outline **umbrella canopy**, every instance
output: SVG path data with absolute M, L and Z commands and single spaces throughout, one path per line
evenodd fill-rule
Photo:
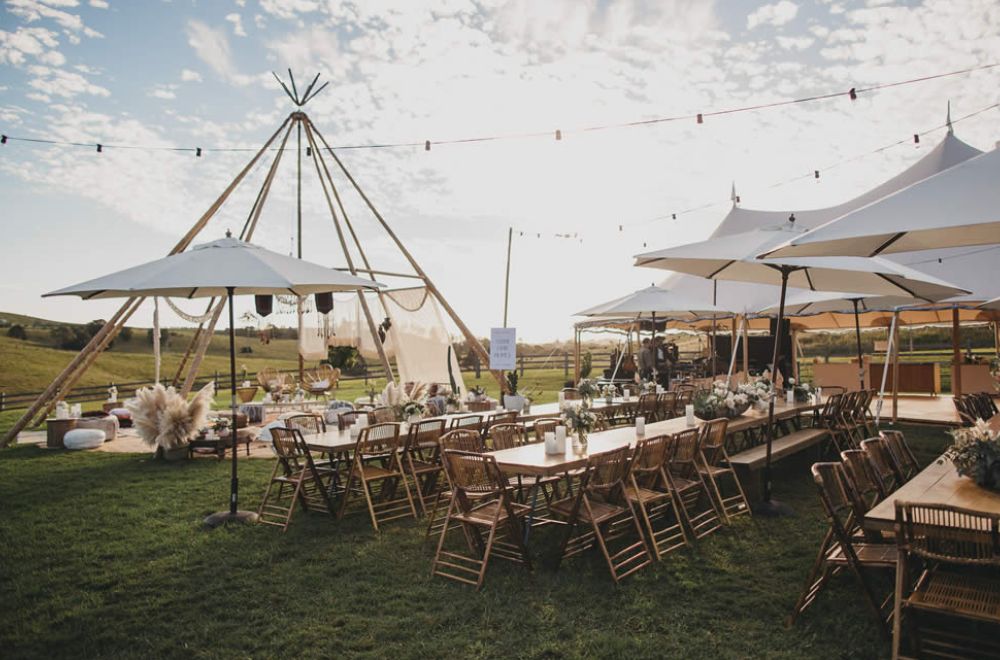
M 43 296 L 74 295 L 87 299 L 146 296 L 181 297 L 224 297 L 231 287 L 233 295 L 252 294 L 290 294 L 300 296 L 328 292 L 380 288 L 384 285 L 316 264 L 280 254 L 232 237 L 225 238 L 195 246 L 189 250 L 49 293 Z
M 783 273 L 787 274 L 787 286 L 818 291 L 848 292 L 860 294 L 917 297 L 931 302 L 968 292 L 963 289 L 905 266 L 884 259 L 857 257 L 818 257 L 791 259 L 757 259 L 756 256 L 803 234 L 791 221 L 783 225 L 754 230 L 638 255 L 634 265 L 661 268 L 706 278 L 763 284 L 782 285 Z
M 601 318 L 617 318 L 621 317 L 644 318 L 654 317 L 659 320 L 691 320 L 731 314 L 730 312 L 707 301 L 700 301 L 687 297 L 683 293 L 656 286 L 651 286 L 577 313 L 574 315 Z
M 1000 243 L 1000 148 L 972 158 L 875 202 L 833 220 L 801 236 L 791 237 L 787 244 L 766 248 L 760 254 L 769 258 L 805 257 L 830 255 L 867 256 L 942 248 Z
M 981 306 L 981 307 L 985 309 L 989 309 L 1000 310 L 1000 297 L 993 299 L 988 301 Z

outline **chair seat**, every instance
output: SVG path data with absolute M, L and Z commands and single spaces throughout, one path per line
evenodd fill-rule
M 640 487 L 638 489 L 628 486 L 625 490 L 625 494 L 629 501 L 646 503 L 664 500 L 670 497 L 669 493 Z
M 590 502 L 593 518 L 588 510 L 586 506 L 581 503 L 579 511 L 579 519 L 585 522 L 599 524 L 605 521 L 621 515 L 627 510 L 622 507 L 599 501 L 591 500 Z M 573 507 L 576 497 L 570 497 L 552 503 L 549 508 L 551 512 L 557 513 L 566 517 L 571 517 Z
M 500 500 L 493 500 L 474 507 L 467 513 L 461 513 L 453 514 L 452 519 L 471 524 L 490 526 L 499 513 L 497 520 L 501 522 L 507 519 L 508 515 L 506 507 L 501 506 Z M 511 508 L 516 518 L 526 517 L 531 511 L 531 507 L 515 503 L 511 503 Z
M 682 493 L 693 488 L 700 488 L 702 484 L 701 480 L 689 479 L 673 475 L 672 478 L 673 484 L 677 491 Z
M 892 568 L 896 566 L 898 555 L 897 545 L 892 544 L 870 543 L 854 543 L 853 548 L 861 564 L 875 567 Z M 846 565 L 848 561 L 840 544 L 835 544 L 827 554 L 827 561 L 831 563 Z
M 699 467 L 698 470 L 700 474 L 714 476 L 731 473 L 732 469 L 728 467 L 722 466 L 709 466 L 705 467 Z
M 919 589 L 907 598 L 907 605 L 917 608 L 961 615 L 972 618 L 1000 623 L 1000 579 L 975 574 L 955 573 L 943 569 L 929 573 Z
M 423 461 L 414 460 L 412 463 L 412 468 L 414 472 L 420 474 L 434 472 L 442 471 L 442 466 L 439 464 Z
M 363 464 L 361 468 L 365 479 L 368 480 L 374 480 L 402 476 L 399 472 L 368 464 Z

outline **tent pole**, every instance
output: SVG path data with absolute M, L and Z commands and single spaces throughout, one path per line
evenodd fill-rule
M 715 365 L 716 345 L 716 318 L 713 313 L 712 320 L 711 347 L 710 348 L 711 374 L 711 378 L 714 380 L 716 373 Z
M 888 336 L 888 342 L 882 375 L 879 397 L 876 407 L 876 413 L 875 417 L 876 427 L 880 426 L 879 425 L 884 399 L 888 374 L 891 367 L 891 363 L 893 352 L 895 347 L 893 342 L 898 316 L 898 311 L 894 311 Z
M 297 256 L 301 260 L 303 255 L 302 212 L 302 123 L 301 119 L 296 119 L 297 139 L 297 165 L 296 188 L 297 210 Z M 300 386 L 304 379 L 304 361 L 300 350 L 298 353 L 298 373 Z M 302 307 L 301 299 L 297 309 L 299 320 L 300 332 L 303 325 L 302 320 Z M 301 336 L 298 341 L 301 343 Z
M 892 421 L 894 425 L 897 421 L 898 417 L 899 374 L 900 354 L 899 340 L 900 336 L 900 329 L 898 321 L 895 325 L 893 341 L 893 364 L 892 411 Z
M 756 512 L 768 516 L 786 515 L 792 512 L 788 506 L 771 499 L 772 485 L 771 481 L 772 475 L 772 448 L 775 431 L 774 415 L 775 399 L 777 392 L 775 391 L 769 402 L 768 411 L 768 419 L 766 427 L 766 454 L 763 478 L 764 482 L 764 493 L 763 502 L 758 505 Z M 784 317 L 785 300 L 789 274 L 792 268 L 785 266 L 780 267 L 782 281 L 778 315 L 774 336 L 774 342 L 772 358 L 772 388 L 774 388 L 775 377 L 778 372 L 778 363 L 781 356 L 780 348 Z
M 952 309 L 952 338 L 953 358 L 951 386 L 953 396 L 961 396 L 963 392 L 961 375 L 962 365 L 962 360 L 960 344 L 960 329 L 959 320 L 960 314 L 957 306 Z
M 314 163 L 318 174 L 326 201 L 349 269 L 352 275 L 357 275 L 357 270 L 348 248 L 341 224 L 327 186 L 331 189 L 345 219 L 345 223 L 349 223 L 337 192 L 325 160 L 316 142 L 311 122 L 306 122 L 306 135 L 312 149 Z M 360 305 L 365 316 L 367 325 L 384 370 L 387 381 L 394 382 L 395 378 L 387 355 L 382 342 L 378 335 L 377 329 L 365 294 L 359 289 L 358 293 Z M 371 279 L 375 282 L 375 277 L 357 238 L 351 229 L 352 234 Z
M 865 372 L 863 358 L 859 312 L 859 299 L 854 297 L 851 301 L 853 305 L 853 312 L 855 324 L 856 336 L 856 347 L 858 362 L 858 373 L 860 386 L 858 391 L 863 391 L 866 389 L 865 384 Z
M 732 384 L 732 377 L 736 359 L 736 351 L 742 332 L 742 325 L 744 320 L 741 316 L 740 323 L 740 334 L 737 334 L 736 319 L 735 315 L 732 319 L 732 331 L 731 354 L 729 370 L 727 376 L 727 383 L 730 387 Z
M 581 374 L 581 330 L 575 327 L 574 332 L 574 384 L 579 382 Z

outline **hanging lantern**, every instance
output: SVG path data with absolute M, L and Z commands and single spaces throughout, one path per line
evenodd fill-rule
M 327 292 L 325 293 L 316 293 L 314 297 L 317 311 L 323 314 L 327 314 L 333 310 L 333 297 L 331 292 Z
M 260 316 L 265 317 L 271 314 L 273 310 L 273 299 L 271 295 L 255 295 L 255 307 L 256 313 Z

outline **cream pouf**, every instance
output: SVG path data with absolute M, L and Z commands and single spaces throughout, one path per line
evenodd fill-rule
M 99 447 L 105 442 L 105 431 L 98 429 L 82 429 L 78 428 L 70 430 L 66 433 L 63 439 L 63 443 L 66 449 L 76 450 L 89 449 L 94 449 Z

